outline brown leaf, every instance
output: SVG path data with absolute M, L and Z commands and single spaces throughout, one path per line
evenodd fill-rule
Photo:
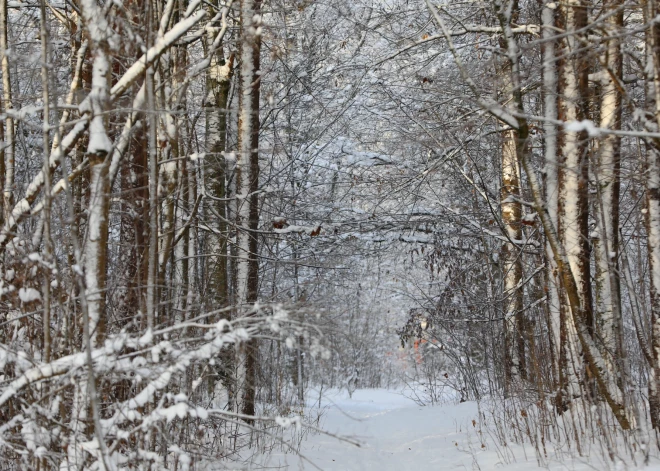
M 273 228 L 277 229 L 281 229 L 285 228 L 288 224 L 285 218 L 277 218 L 272 221 Z

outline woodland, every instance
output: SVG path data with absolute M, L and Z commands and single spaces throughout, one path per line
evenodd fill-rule
M 355 447 L 358 440 L 323 429 L 324 392 L 405 389 L 419 407 L 466 402 L 491 405 L 478 420 L 497 448 L 526 443 L 536 467 L 556 449 L 582 457 L 596 452 L 616 470 L 660 460 L 660 3 L 649 0 L 0 0 L 0 470 L 174 470 L 259 469 L 254 458 L 280 452 L 296 454 L 307 437 L 319 434 Z

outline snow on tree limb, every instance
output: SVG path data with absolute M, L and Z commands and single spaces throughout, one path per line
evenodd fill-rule
M 146 69 L 154 63 L 160 55 L 173 45 L 178 40 L 207 15 L 206 10 L 201 10 L 190 17 L 179 22 L 170 30 L 160 38 L 158 38 L 155 44 L 136 62 L 131 66 L 117 83 L 112 87 L 111 92 L 113 99 L 123 94 L 129 86 L 145 73 Z
M 178 23 L 161 38 L 157 42 L 143 57 L 130 68 L 126 72 L 110 91 L 109 102 L 114 102 L 136 80 L 143 74 L 147 66 L 151 64 L 189 30 L 206 16 L 206 11 L 201 11 Z M 61 143 L 52 151 L 50 159 L 52 173 L 58 168 L 64 155 L 68 154 L 92 123 L 97 122 L 93 127 L 96 139 L 91 140 L 92 147 L 107 151 L 111 150 L 112 146 L 107 139 L 105 132 L 100 132 L 98 124 L 101 117 L 97 116 L 96 122 L 90 115 L 91 107 L 91 98 L 87 96 L 80 107 L 83 115 L 70 132 L 63 138 Z M 15 204 L 10 217 L 5 223 L 0 231 L 0 250 L 2 250 L 11 239 L 19 223 L 31 213 L 31 206 L 38 196 L 44 181 L 44 174 L 40 171 L 33 179 L 26 191 L 25 197 Z M 102 27 L 95 28 L 95 34 L 99 35 L 105 31 Z M 113 179 L 118 168 L 115 164 L 113 168 Z M 87 0 L 89 6 L 94 4 L 93 0 Z M 99 60 L 98 68 L 103 65 L 103 61 Z M 100 36 L 96 36 L 98 41 Z

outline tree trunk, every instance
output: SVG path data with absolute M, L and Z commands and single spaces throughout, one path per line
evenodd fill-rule
M 246 313 L 257 300 L 258 292 L 258 241 L 256 232 L 259 221 L 258 195 L 259 177 L 259 108 L 260 92 L 261 0 L 242 0 L 240 4 L 241 10 L 241 46 L 240 95 L 238 152 L 236 166 L 236 188 L 237 210 L 236 218 L 237 234 L 236 298 L 238 311 Z M 238 369 L 239 369 L 237 386 L 241 392 L 241 409 L 244 414 L 253 415 L 255 411 L 257 339 L 250 339 L 239 347 Z
M 42 134 L 44 189 L 42 221 L 44 249 L 44 258 L 47 263 L 53 263 L 53 248 L 51 236 L 51 176 L 48 170 L 50 154 L 50 126 L 49 122 L 50 117 L 49 73 L 47 64 L 49 63 L 49 43 L 45 3 L 41 2 L 40 9 L 41 57 L 42 61 L 41 73 L 42 93 L 44 108 L 44 124 Z M 42 283 L 43 303 L 43 315 L 42 319 L 43 329 L 43 357 L 45 362 L 51 362 L 51 283 L 51 272 L 47 269 L 44 274 L 44 279 Z
M 522 253 L 517 247 L 522 241 L 522 213 L 520 179 L 520 167 L 517 150 L 518 130 L 510 129 L 503 132 L 502 138 L 501 181 L 500 200 L 502 220 L 508 241 L 504 245 L 502 251 L 502 262 L 504 294 L 505 363 L 506 389 L 520 387 L 520 379 L 526 379 L 523 298 L 522 273 Z M 503 94 L 510 107 L 515 108 L 518 102 L 514 95 L 520 95 L 520 83 L 512 80 L 514 68 L 518 69 L 518 52 L 509 43 L 509 39 L 505 35 L 500 41 L 501 49 L 508 52 L 503 71 Z M 519 15 L 518 2 L 514 0 L 509 2 L 495 2 L 498 18 L 504 30 L 509 23 L 516 23 Z
M 216 259 L 211 261 L 210 274 L 211 282 L 210 291 L 215 307 L 224 307 L 228 305 L 229 289 L 228 283 L 227 244 L 228 233 L 226 204 L 224 200 L 227 196 L 226 185 L 226 178 L 227 166 L 224 154 L 226 149 L 227 133 L 227 111 L 232 71 L 233 55 L 226 62 L 222 48 L 212 53 L 211 64 L 208 69 L 206 81 L 207 93 L 205 104 L 206 109 L 207 145 L 208 152 L 205 158 L 206 170 L 206 178 L 211 187 L 211 194 L 218 199 L 212 202 L 212 207 L 216 215 L 217 223 L 215 227 L 218 233 L 213 236 L 213 253 L 217 254 Z
M 0 54 L 3 90 L 3 108 L 5 112 L 4 125 L 4 175 L 3 206 L 4 212 L 3 217 L 4 221 L 8 221 L 13 205 L 14 199 L 13 195 L 14 179 L 14 164 L 15 136 L 14 119 L 8 112 L 13 110 L 10 67 L 8 58 L 5 53 L 9 48 L 7 14 L 7 0 L 0 0 Z
M 205 169 L 205 178 L 209 193 L 216 199 L 210 202 L 210 209 L 214 215 L 216 233 L 211 235 L 211 252 L 216 256 L 209 259 L 209 281 L 208 297 L 214 309 L 228 307 L 230 300 L 230 288 L 228 243 L 229 235 L 227 201 L 229 194 L 227 187 L 228 164 L 224 153 L 227 149 L 228 106 L 233 70 L 233 54 L 226 61 L 223 48 L 214 49 L 214 35 L 209 31 L 206 41 L 206 53 L 210 55 L 210 64 L 207 70 L 206 79 L 207 94 L 204 102 L 206 117 L 206 146 L 207 154 L 203 162 Z M 235 387 L 233 383 L 234 353 L 232 348 L 228 348 L 223 351 L 218 371 L 218 375 L 227 393 L 227 399 L 232 408 L 235 401 Z M 226 310 L 220 317 L 229 320 L 232 314 Z M 215 377 L 210 375 L 209 389 L 213 389 Z
M 107 255 L 109 203 L 110 189 L 108 174 L 109 166 L 109 156 L 113 146 L 107 134 L 104 113 L 108 106 L 109 92 L 108 76 L 110 72 L 106 38 L 95 36 L 92 40 L 93 44 L 94 62 L 92 68 L 92 89 L 90 93 L 91 120 L 89 128 L 89 138 L 87 153 L 90 163 L 90 197 L 88 209 L 88 220 L 87 237 L 84 244 L 85 276 L 86 293 L 92 345 L 96 345 L 103 341 L 105 326 L 106 269 Z M 85 12 L 91 17 L 85 18 L 86 24 L 94 18 L 90 11 L 97 11 L 91 8 Z
M 602 349 L 612 372 L 617 371 L 616 363 L 622 361 L 623 357 L 621 306 L 620 299 L 620 283 L 618 259 L 619 241 L 619 205 L 620 183 L 620 152 L 621 138 L 611 134 L 604 137 L 598 144 L 598 160 L 595 172 L 598 197 L 596 208 L 596 218 L 598 229 L 598 239 L 595 247 L 596 261 L 596 323 L 602 343 Z M 609 37 L 601 62 L 603 67 L 600 74 L 601 89 L 600 104 L 600 127 L 615 130 L 621 130 L 621 95 L 618 86 L 622 78 L 622 63 L 621 44 L 618 35 L 623 25 L 623 12 L 621 0 L 609 0 L 603 4 L 603 14 L 607 16 L 606 23 L 606 32 Z
M 148 163 L 149 173 L 149 236 L 147 270 L 146 307 L 147 327 L 152 330 L 157 323 L 157 303 L 158 289 L 157 285 L 158 273 L 158 218 L 159 208 L 157 191 L 158 185 L 158 171 L 157 166 L 158 162 L 157 147 L 157 122 L 154 93 L 154 69 L 150 67 L 147 71 L 146 83 L 148 115 L 148 139 L 149 159 Z
M 646 155 L 646 197 L 647 209 L 646 222 L 647 228 L 650 289 L 651 331 L 651 345 L 652 361 L 649 377 L 649 397 L 650 415 L 653 428 L 660 429 L 660 154 L 656 146 L 648 145 Z M 648 0 L 643 2 L 644 18 L 647 23 L 651 25 L 646 32 L 647 61 L 653 66 L 647 69 L 650 76 L 647 82 L 647 101 L 651 107 L 650 112 L 655 115 L 656 125 L 660 123 L 660 26 L 653 21 L 659 12 L 655 0 Z
M 593 329 L 592 298 L 590 276 L 590 253 L 588 224 L 589 220 L 588 175 L 589 170 L 588 147 L 588 137 L 586 131 L 575 132 L 567 131 L 559 135 L 558 158 L 558 191 L 559 203 L 558 232 L 574 277 L 587 328 L 591 336 Z M 567 36 L 561 41 L 558 89 L 559 95 L 558 115 L 560 120 L 566 122 L 587 120 L 588 66 L 580 39 L 581 33 L 576 32 L 587 25 L 587 5 L 577 0 L 573 0 L 559 7 L 559 27 L 567 31 Z M 576 330 L 567 311 L 570 307 L 568 300 L 564 297 L 561 306 L 562 312 L 560 364 L 560 376 L 563 375 L 562 392 L 568 402 L 580 396 L 585 373 Z
M 543 59 L 543 86 L 544 116 L 549 119 L 543 122 L 544 144 L 545 197 L 548 216 L 553 226 L 558 227 L 558 175 L 557 152 L 557 139 L 558 127 L 551 121 L 557 119 L 557 79 L 554 32 L 556 10 L 554 0 L 543 0 L 542 19 L 544 43 L 542 47 Z M 560 304 L 561 282 L 550 244 L 547 240 L 545 245 L 547 280 L 546 290 L 551 340 L 551 352 L 553 368 L 554 380 L 558 384 L 560 349 Z
M 512 130 L 504 132 L 502 148 L 502 166 L 501 209 L 502 219 L 509 242 L 505 243 L 502 252 L 503 275 L 504 279 L 505 325 L 506 353 L 508 357 L 506 363 L 507 383 L 513 387 L 520 386 L 520 381 L 526 377 L 525 364 L 524 318 L 523 307 L 522 266 L 522 255 L 516 245 L 522 241 L 522 229 L 521 225 L 522 207 L 520 201 L 520 190 L 519 167 L 516 150 L 517 131 Z
M 588 320 L 591 313 L 591 305 L 583 304 L 583 289 L 577 283 L 574 269 L 551 221 L 545 206 L 535 172 L 530 162 L 529 135 L 529 127 L 524 117 L 524 106 L 520 89 L 520 76 L 518 64 L 519 50 L 511 29 L 511 22 L 507 21 L 502 25 L 507 41 L 507 52 L 512 63 L 511 74 L 515 101 L 518 112 L 516 149 L 519 161 L 524 169 L 534 201 L 534 208 L 539 216 L 561 279 L 568 303 L 567 312 L 570 316 L 565 323 L 573 328 L 584 354 L 585 359 L 591 370 L 599 389 L 622 428 L 626 430 L 630 429 L 632 424 L 630 416 L 624 405 L 622 393 L 609 371 L 592 337 L 592 330 L 589 326 Z

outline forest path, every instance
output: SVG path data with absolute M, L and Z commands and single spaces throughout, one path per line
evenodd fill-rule
M 472 420 L 478 420 L 478 409 L 476 403 L 429 407 L 420 406 L 397 391 L 373 390 L 357 390 L 350 399 L 346 393 L 329 394 L 322 399 L 322 407 L 326 408 L 321 424 L 324 430 L 359 442 L 362 446 L 358 447 L 326 435 L 313 435 L 302 443 L 301 452 L 305 459 L 292 455 L 276 454 L 271 457 L 269 465 L 291 470 L 301 469 L 308 470 L 317 469 L 305 460 L 311 461 L 323 471 L 364 471 L 371 470 L 386 471 L 465 470 L 502 468 L 502 461 L 497 452 L 481 448 L 481 441 Z M 532 463 L 523 463 L 525 467 L 508 469 L 529 469 Z
M 658 464 L 643 468 L 618 466 L 592 458 L 588 459 L 563 453 L 560 461 L 552 460 L 539 469 L 532 446 L 509 445 L 506 451 L 506 457 L 486 430 L 483 437 L 479 433 L 479 409 L 476 403 L 470 402 L 423 408 L 399 392 L 382 390 L 358 390 L 350 399 L 345 392 L 335 392 L 325 395 L 321 405 L 325 410 L 321 423 L 323 430 L 360 442 L 360 448 L 327 435 L 312 435 L 303 441 L 300 452 L 304 458 L 291 454 L 276 453 L 270 456 L 264 469 L 343 471 L 398 471 L 493 470 L 519 471 L 540 469 L 582 471 L 597 469 L 660 471 Z

